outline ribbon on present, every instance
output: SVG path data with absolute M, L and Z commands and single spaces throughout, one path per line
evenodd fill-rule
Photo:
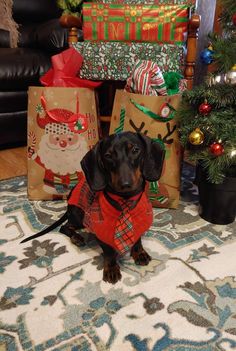
M 83 62 L 83 58 L 79 52 L 72 47 L 66 50 L 65 50 L 59 54 L 55 55 L 51 57 L 52 68 L 51 68 L 40 78 L 40 82 L 47 87 L 80 87 L 94 89 L 101 85 L 103 83 L 84 79 L 77 77 L 78 72 L 79 72 Z
M 159 66 L 155 63 L 151 61 L 147 60 L 137 60 L 129 78 L 128 78 L 126 83 L 125 90 L 129 92 L 134 93 L 145 95 L 149 95 L 153 96 L 162 95 L 162 96 L 167 95 L 167 90 L 163 76 Z

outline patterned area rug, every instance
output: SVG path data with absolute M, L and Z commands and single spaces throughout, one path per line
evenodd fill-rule
M 182 199 L 178 210 L 156 209 L 154 223 L 143 240 L 144 246 L 153 258 L 147 267 L 137 267 L 129 256 L 121 258 L 122 281 L 113 286 L 102 281 L 102 262 L 100 256 L 101 251 L 91 236 L 87 236 L 87 247 L 79 249 L 64 236 L 56 231 L 36 240 L 20 245 L 22 238 L 39 230 L 58 219 L 65 210 L 65 202 L 28 202 L 26 191 L 26 178 L 22 177 L 0 182 L 1 197 L 0 204 L 0 350 L 52 351 L 101 351 L 105 350 L 118 351 L 164 351 L 199 351 L 236 350 L 236 282 L 235 278 L 236 266 L 236 222 L 228 226 L 212 225 L 199 217 L 197 205 L 198 197 L 196 189 L 192 184 L 193 170 L 191 166 L 187 166 L 184 171 L 182 186 Z

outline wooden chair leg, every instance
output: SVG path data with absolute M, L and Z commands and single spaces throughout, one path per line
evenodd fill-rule
M 198 34 L 200 23 L 200 16 L 196 14 L 193 14 L 190 20 L 189 25 L 188 32 L 187 45 L 187 49 L 186 62 L 184 74 L 185 78 L 187 81 L 187 89 L 191 90 L 193 86 L 194 69 L 195 65 L 197 49 L 197 42 Z
M 80 29 L 82 28 L 82 24 L 81 19 L 75 16 L 71 15 L 62 15 L 59 21 L 61 26 L 68 29 L 68 45 L 71 46 L 73 44 L 78 42 L 78 29 Z
M 69 46 L 73 46 L 71 45 L 74 44 L 78 42 L 78 28 L 74 27 L 73 27 L 69 29 L 68 32 L 68 42 Z

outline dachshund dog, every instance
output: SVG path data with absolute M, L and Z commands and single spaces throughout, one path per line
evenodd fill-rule
M 150 262 L 151 258 L 142 246 L 141 237 L 149 228 L 152 223 L 152 207 L 147 197 L 145 189 L 147 181 L 155 181 L 160 178 L 164 160 L 165 152 L 159 144 L 143 134 L 128 132 L 123 132 L 111 135 L 98 142 L 82 159 L 81 164 L 85 177 L 82 178 L 69 195 L 67 211 L 58 221 L 42 231 L 21 241 L 25 242 L 47 233 L 67 220 L 65 224 L 61 226 L 60 232 L 70 237 L 71 241 L 78 246 L 85 245 L 83 237 L 77 231 L 85 227 L 95 234 L 97 240 L 102 249 L 104 259 L 103 280 L 110 283 L 114 284 L 121 279 L 121 274 L 117 259 L 118 254 L 123 254 L 129 251 L 137 265 L 146 265 Z

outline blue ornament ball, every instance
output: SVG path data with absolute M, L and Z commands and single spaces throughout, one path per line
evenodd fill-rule
M 207 48 L 205 49 L 201 52 L 200 57 L 201 61 L 205 64 L 209 64 L 213 62 L 213 51 Z

